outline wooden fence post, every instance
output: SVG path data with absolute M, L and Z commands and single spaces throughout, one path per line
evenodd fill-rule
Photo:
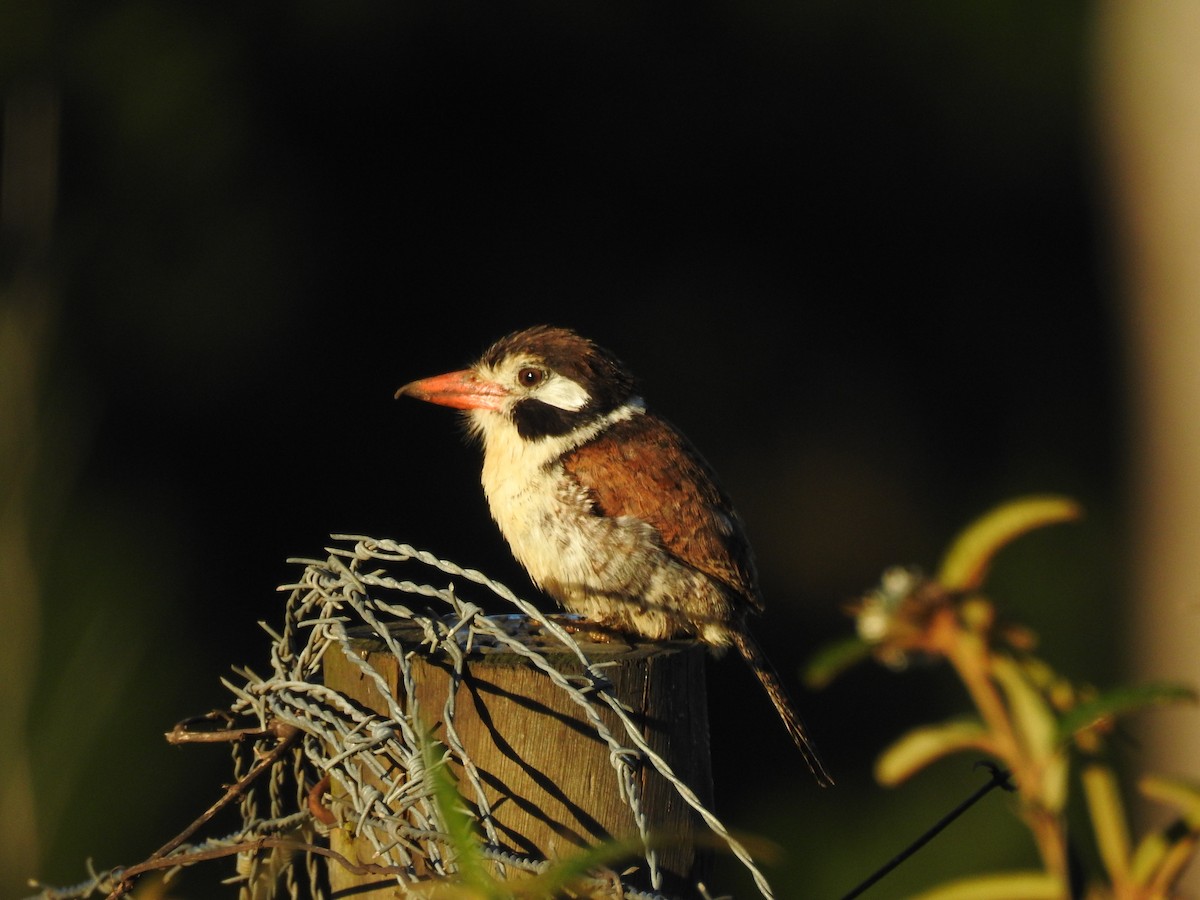
M 469 655 L 456 702 L 455 727 L 466 751 L 479 770 L 502 843 L 517 854 L 552 860 L 612 837 L 637 835 L 634 819 L 620 794 L 608 744 L 599 738 L 580 707 L 543 672 L 514 652 Z M 576 635 L 592 663 L 610 663 L 602 669 L 649 744 L 707 807 L 711 807 L 712 787 L 704 668 L 706 650 L 691 642 L 629 644 L 620 640 L 597 643 Z M 671 785 L 648 763 L 638 770 L 643 805 L 652 833 L 669 836 L 671 843 L 659 850 L 659 865 L 664 875 L 663 892 L 671 896 L 695 897 L 695 881 L 703 879 L 709 852 L 694 845 L 693 836 L 708 831 Z M 441 717 L 450 681 L 450 663 L 442 656 L 429 656 L 425 644 L 412 659 L 418 707 L 435 740 L 445 741 Z M 326 685 L 376 711 L 385 709 L 376 689 L 341 652 L 331 651 L 323 659 Z M 395 897 L 395 879 L 352 875 L 333 863 L 329 869 L 334 896 L 367 900 Z M 397 660 L 376 636 L 354 640 L 352 649 L 381 673 L 404 707 Z M 340 830 L 332 834 L 332 848 L 352 859 L 370 860 L 370 845 L 357 844 Z M 566 676 L 582 672 L 579 661 L 564 651 L 550 653 L 543 644 L 538 649 Z M 602 719 L 621 743 L 626 743 L 624 727 L 610 709 L 598 703 Z M 644 889 L 650 888 L 645 863 L 631 882 Z

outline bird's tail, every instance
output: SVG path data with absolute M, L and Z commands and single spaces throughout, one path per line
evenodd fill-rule
M 773 666 L 751 634 L 743 628 L 729 631 L 734 644 L 762 685 L 778 712 L 785 727 L 797 746 L 818 784 L 823 787 L 832 786 L 833 780 L 826 770 L 801 718 L 796 710 L 795 705 Z

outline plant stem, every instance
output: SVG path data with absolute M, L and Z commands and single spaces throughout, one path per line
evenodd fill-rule
M 1013 774 L 1022 804 L 1024 816 L 1033 835 L 1045 868 L 1062 886 L 1066 897 L 1069 885 L 1066 840 L 1061 817 L 1040 803 L 1042 771 L 1037 761 L 1028 757 L 1016 735 L 1009 711 L 991 675 L 992 661 L 988 642 L 977 633 L 963 626 L 954 610 L 946 609 L 930 627 L 930 640 L 952 665 L 966 688 L 987 728 L 994 753 Z

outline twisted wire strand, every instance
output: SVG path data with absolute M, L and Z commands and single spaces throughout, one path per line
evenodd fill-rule
M 441 710 L 446 757 L 458 763 L 466 785 L 463 799 L 482 831 L 483 853 L 502 877 L 507 868 L 543 873 L 551 864 L 504 850 L 479 771 L 456 727 L 457 697 L 473 648 L 484 645 L 517 655 L 542 673 L 575 704 L 608 751 L 617 792 L 629 810 L 642 841 L 651 887 L 649 893 L 621 883 L 617 891 L 630 900 L 667 900 L 641 794 L 638 767 L 648 763 L 746 868 L 763 898 L 774 900 L 771 888 L 747 850 L 649 744 L 603 671 L 561 624 L 486 575 L 402 543 L 355 535 L 332 535 L 333 540 L 350 546 L 332 546 L 325 560 L 291 560 L 305 566 L 299 581 L 279 588 L 288 593 L 281 627 L 260 623 L 270 638 L 269 675 L 261 676 L 247 668 L 233 670 L 242 680 L 221 679 L 233 695 L 229 710 L 233 717 L 252 720 L 265 732 L 273 722 L 294 726 L 303 735 L 295 748 L 240 797 L 241 828 L 229 835 L 180 846 L 172 855 L 235 845 L 264 834 L 301 833 L 309 837 L 329 831 L 308 808 L 313 786 L 330 777 L 330 811 L 370 845 L 371 862 L 395 868 L 398 896 L 411 896 L 420 877 L 455 874 L 454 858 L 426 772 L 421 712 L 418 704 L 413 659 L 426 645 L 449 660 L 450 686 Z M 248 856 L 239 863 L 240 900 L 280 897 L 326 899 L 319 859 L 305 852 L 302 860 Z M 523 614 L 547 639 L 550 650 L 531 646 L 456 592 L 453 582 L 444 587 L 396 577 L 390 569 L 411 561 L 484 588 Z M 375 690 L 383 712 L 371 711 L 321 683 L 322 660 L 337 653 Z M 396 663 L 397 699 L 386 676 L 352 647 L 351 627 L 365 627 Z M 117 871 L 91 874 L 88 880 L 67 888 L 43 888 L 40 900 L 75 900 L 110 890 L 120 879 Z M 256 744 L 241 741 L 233 745 L 234 775 L 241 779 L 255 762 Z M 417 611 L 400 601 L 397 595 L 419 596 L 443 605 L 446 615 Z M 420 639 L 407 644 L 395 635 L 397 622 L 416 629 Z M 577 662 L 579 673 L 565 674 L 551 655 Z M 600 714 L 606 707 L 621 725 L 617 734 Z

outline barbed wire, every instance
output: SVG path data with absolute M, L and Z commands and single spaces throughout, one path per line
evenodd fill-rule
M 663 900 L 663 876 L 643 801 L 639 770 L 649 764 L 749 872 L 762 897 L 773 900 L 772 889 L 747 850 L 651 745 L 605 674 L 605 663 L 594 661 L 558 617 L 548 616 L 487 576 L 401 543 L 356 535 L 334 535 L 327 559 L 290 560 L 305 567 L 300 581 L 279 588 L 288 592 L 281 628 L 259 623 L 272 638 L 266 677 L 246 668 L 233 670 L 243 681 L 222 680 L 234 696 L 228 712 L 231 721 L 256 721 L 258 735 L 277 735 L 294 728 L 296 743 L 272 763 L 269 777 L 249 780 L 240 796 L 241 829 L 223 837 L 165 848 L 162 862 L 195 860 L 197 854 L 239 853 L 237 882 L 242 900 L 328 898 L 314 838 L 344 822 L 369 848 L 371 862 L 358 867 L 389 876 L 402 897 L 421 879 L 455 876 L 455 855 L 426 768 L 456 764 L 462 800 L 481 832 L 482 852 L 501 878 L 509 868 L 541 873 L 550 864 L 505 849 L 482 777 L 456 727 L 458 694 L 471 656 L 483 650 L 514 654 L 545 676 L 575 706 L 607 750 L 615 788 L 640 837 L 651 890 L 620 883 L 618 894 L 631 900 Z M 448 661 L 449 688 L 437 718 L 443 725 L 438 754 L 430 756 L 417 689 L 413 658 L 435 654 Z M 517 610 L 515 614 L 487 616 L 481 606 L 460 597 L 452 581 L 443 587 L 397 576 L 397 569 L 410 561 L 484 588 Z M 377 712 L 325 685 L 321 666 L 330 654 L 339 654 L 378 696 Z M 118 897 L 127 872 L 113 869 L 69 888 L 43 888 L 41 900 L 78 900 L 101 892 Z M 233 746 L 235 779 L 245 780 L 264 753 L 259 741 L 239 740 Z M 397 669 L 398 691 L 360 649 L 364 633 L 384 648 Z M 563 672 L 563 654 L 579 664 Z M 436 603 L 418 609 L 411 596 Z M 336 786 L 325 794 L 312 784 Z

